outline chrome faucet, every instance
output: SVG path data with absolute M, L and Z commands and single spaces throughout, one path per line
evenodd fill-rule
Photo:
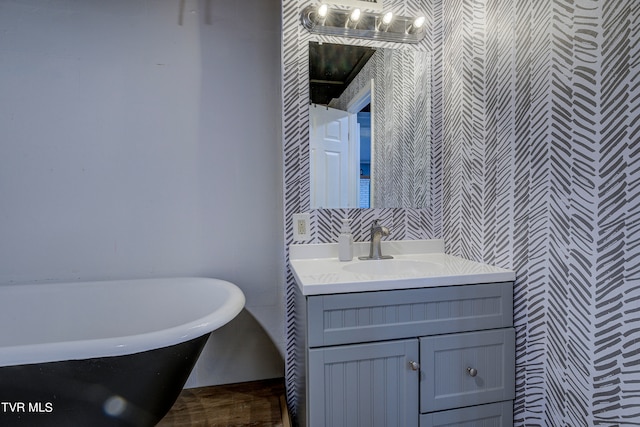
M 373 260 L 390 259 L 394 257 L 387 255 L 382 255 L 381 250 L 381 239 L 383 236 L 387 236 L 391 233 L 388 228 L 383 226 L 379 224 L 379 219 L 375 219 L 371 227 L 371 237 L 370 252 L 369 256 L 362 256 L 358 259 L 365 260 Z

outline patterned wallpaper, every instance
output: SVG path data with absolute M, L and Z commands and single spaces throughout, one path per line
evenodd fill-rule
M 517 387 L 514 414 L 516 426 L 640 426 L 640 137 L 640 3 L 636 0 L 544 0 L 528 2 L 517 0 L 435 0 L 431 2 L 391 1 L 396 13 L 425 10 L 432 21 L 424 49 L 432 51 L 431 209 L 331 210 L 312 211 L 313 242 L 332 241 L 342 216 L 353 218 L 357 239 L 365 239 L 366 224 L 377 215 L 394 228 L 394 238 L 444 237 L 449 253 L 517 270 L 514 303 L 517 338 Z M 299 27 L 299 9 L 311 2 L 283 0 L 284 127 L 286 243 L 292 243 L 290 214 L 308 210 L 306 131 L 306 44 L 311 37 Z M 287 275 L 287 382 L 295 385 L 293 277 Z M 295 387 L 289 387 L 289 401 L 295 401 Z
M 636 0 L 603 1 L 587 0 L 448 0 L 443 3 L 443 92 L 444 96 L 442 158 L 443 200 L 443 230 L 448 252 L 515 269 L 518 277 L 515 289 L 515 319 L 517 331 L 517 396 L 514 410 L 517 426 L 640 426 L 640 143 L 640 3 Z

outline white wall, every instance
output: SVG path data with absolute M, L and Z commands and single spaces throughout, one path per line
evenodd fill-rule
M 241 381 L 282 375 L 283 321 L 283 268 L 280 75 L 280 11 L 278 0 L 222 1 L 92 0 L 0 0 L 0 283 L 193 275 L 219 277 L 237 283 L 246 294 L 248 312 L 212 339 L 189 383 L 195 385 Z

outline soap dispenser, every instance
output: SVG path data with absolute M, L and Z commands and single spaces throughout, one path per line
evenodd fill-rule
M 338 238 L 338 257 L 340 261 L 351 261 L 353 257 L 353 237 L 351 233 L 349 224 L 350 220 L 346 218 L 342 220 L 342 225 L 339 237 Z

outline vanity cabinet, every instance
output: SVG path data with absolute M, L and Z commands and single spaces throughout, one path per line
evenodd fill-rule
M 308 427 L 370 426 L 423 427 L 450 426 L 512 426 L 512 402 L 515 392 L 515 335 L 513 327 L 513 282 L 493 283 L 340 294 L 306 296 L 306 358 L 307 364 L 306 399 Z

